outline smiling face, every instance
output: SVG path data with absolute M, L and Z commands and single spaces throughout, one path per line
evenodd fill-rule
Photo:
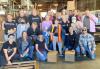
M 37 15 L 37 10 L 35 9 L 32 10 L 32 15 L 35 16 Z
M 7 14 L 7 19 L 8 21 L 12 21 L 13 20 L 13 16 L 11 14 Z
M 12 43 L 15 41 L 15 37 L 12 35 L 11 34 L 8 38 L 8 40 L 11 44 Z
M 85 26 L 82 30 L 83 35 L 84 34 L 87 34 L 87 28 Z
M 27 38 L 27 32 L 23 32 L 22 35 L 23 38 Z
M 21 17 L 25 16 L 25 14 L 24 10 L 20 10 L 19 13 L 19 14 Z

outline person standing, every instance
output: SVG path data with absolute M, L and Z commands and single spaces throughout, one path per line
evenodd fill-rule
M 50 34 L 49 36 L 50 29 L 52 25 L 52 21 L 48 18 L 50 18 L 50 16 L 46 16 L 45 19 L 46 20 L 42 22 L 42 33 L 44 38 L 47 45 L 48 46 L 49 42 L 49 38 Z
M 93 35 L 94 35 L 94 32 L 96 32 L 95 26 L 98 21 L 98 19 L 95 15 L 91 14 L 89 10 L 87 10 L 86 9 L 85 14 L 82 18 L 82 20 L 83 26 L 87 28 L 87 31 Z
M 30 14 L 28 18 L 30 26 L 33 24 L 31 23 L 37 23 L 37 25 L 40 29 L 41 19 L 42 18 L 38 15 L 38 11 L 36 9 L 32 9 L 32 13 L 31 16 Z
M 22 38 L 22 33 L 23 31 L 27 31 L 27 30 L 29 26 L 28 22 L 27 17 L 26 17 L 23 9 L 22 8 L 19 12 L 19 15 L 20 16 L 16 17 L 17 29 L 17 38 L 18 40 L 21 36 Z
M 14 34 L 16 37 L 16 24 L 14 20 L 13 22 L 13 15 L 9 13 L 8 13 L 5 20 L 2 24 L 2 28 L 4 31 L 4 41 L 6 42 L 8 39 L 8 35 L 10 34 Z

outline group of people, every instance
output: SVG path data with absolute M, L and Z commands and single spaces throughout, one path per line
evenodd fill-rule
M 72 11 L 68 11 L 64 9 L 60 12 L 56 12 L 54 15 L 53 11 L 48 11 L 47 15 L 43 18 L 41 17 L 36 9 L 32 9 L 32 13 L 29 15 L 26 14 L 25 10 L 21 9 L 19 12 L 19 16 L 18 16 L 15 18 L 13 18 L 13 15 L 8 13 L 6 16 L 6 17 L 2 24 L 2 28 L 4 31 L 4 42 L 2 48 L 0 52 L 0 65 L 7 65 L 5 64 L 11 65 L 13 61 L 17 59 L 21 61 L 26 60 L 32 60 L 36 59 L 40 61 L 46 61 L 48 52 L 51 51 L 57 51 L 59 52 L 59 56 L 64 56 L 64 52 L 68 50 L 75 50 L 75 55 L 78 56 L 86 56 L 90 58 L 91 59 L 95 59 L 96 57 L 95 52 L 96 48 L 94 36 L 95 29 L 95 25 L 98 21 L 97 17 L 89 12 L 89 10 L 87 10 L 82 14 L 77 10 Z

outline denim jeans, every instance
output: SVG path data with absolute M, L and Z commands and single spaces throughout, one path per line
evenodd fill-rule
M 47 58 L 47 53 L 48 52 L 44 51 L 42 52 L 43 56 L 38 52 L 36 52 L 36 57 L 37 55 L 38 60 L 43 61 L 45 61 Z
M 59 52 L 61 55 L 62 53 L 62 42 L 58 42 L 58 36 L 53 36 L 53 50 L 56 51 L 56 42 L 58 44 Z
M 49 43 L 49 33 L 48 32 L 44 32 L 42 33 L 45 40 L 47 47 Z
M 29 48 L 29 52 L 23 57 L 20 59 L 29 58 L 31 60 L 35 59 L 34 58 L 33 56 L 34 46 L 30 46 Z
M 96 58 L 96 54 L 94 54 L 96 53 L 92 54 L 90 49 L 86 46 L 84 46 L 84 50 L 82 50 L 82 54 L 86 55 L 87 56 L 92 59 L 95 59 Z

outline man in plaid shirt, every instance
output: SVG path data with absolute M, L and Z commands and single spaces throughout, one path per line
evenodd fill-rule
M 91 59 L 95 59 L 96 57 L 95 52 L 96 48 L 96 44 L 95 43 L 94 38 L 91 34 L 87 33 L 87 28 L 85 26 L 82 30 L 82 34 L 81 34 L 79 39 L 79 43 L 81 50 L 81 51 L 83 55 L 89 57 Z

